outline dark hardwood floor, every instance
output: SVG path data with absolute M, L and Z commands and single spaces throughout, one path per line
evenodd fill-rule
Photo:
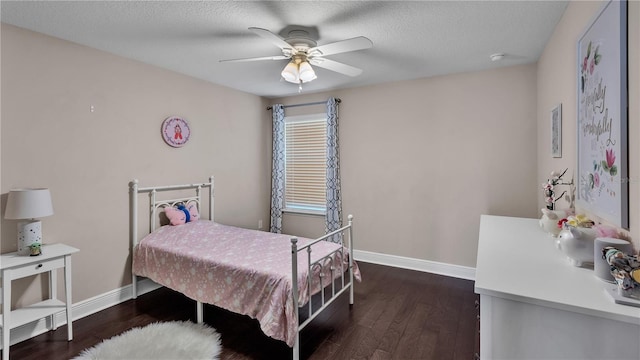
M 364 281 L 355 284 L 355 304 L 351 308 L 348 303 L 348 294 L 344 294 L 306 328 L 301 334 L 302 358 L 311 360 L 330 359 L 457 359 L 472 360 L 479 349 L 478 328 L 476 302 L 478 298 L 473 289 L 473 282 L 438 275 L 359 262 Z M 66 341 L 66 326 L 12 346 L 10 352 L 11 360 L 70 359 L 85 349 L 128 329 L 160 321 L 195 320 L 195 302 L 165 287 L 74 322 L 74 341 Z M 221 360 L 260 359 L 291 359 L 291 350 L 284 343 L 264 336 L 255 320 L 214 307 L 205 305 L 205 322 L 215 328 L 221 335 L 223 348 Z

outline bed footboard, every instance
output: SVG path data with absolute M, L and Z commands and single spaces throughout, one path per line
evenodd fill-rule
M 308 297 L 308 318 L 298 325 L 293 351 L 293 360 L 300 360 L 300 331 L 304 328 L 339 296 L 349 289 L 349 302 L 352 306 L 354 302 L 353 275 L 353 215 L 348 215 L 348 225 L 325 235 L 302 247 L 298 247 L 296 237 L 291 238 L 292 270 L 292 295 L 296 318 L 299 319 L 300 308 L 298 303 L 299 295 L 298 284 L 296 280 L 298 277 L 298 256 L 300 252 L 306 251 L 308 267 L 307 287 Z M 313 262 L 311 260 L 312 246 L 318 242 L 327 240 L 337 234 L 343 234 L 346 230 L 348 234 L 346 247 L 344 236 L 340 236 L 340 247 L 330 254 Z M 319 268 L 320 278 L 320 307 L 313 310 L 312 291 L 312 275 L 315 268 Z M 330 265 L 331 296 L 327 299 L 325 296 L 325 286 L 330 285 L 323 282 L 323 271 L 328 259 L 329 267 Z M 348 265 L 346 270 L 344 267 L 344 253 L 346 248 L 348 252 Z M 335 275 L 335 271 L 340 271 L 339 283 L 340 287 L 336 290 L 336 280 L 338 279 Z M 339 267 L 335 265 L 336 252 L 340 252 L 339 263 Z M 345 283 L 345 272 L 348 272 L 348 279 Z

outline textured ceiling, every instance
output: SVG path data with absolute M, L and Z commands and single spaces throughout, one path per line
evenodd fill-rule
M 168 69 L 201 79 L 265 97 L 278 97 L 298 94 L 298 87 L 281 79 L 279 75 L 287 60 L 234 63 L 219 63 L 223 59 L 280 55 L 281 51 L 271 43 L 249 31 L 248 27 L 261 27 L 278 34 L 290 25 L 308 26 L 317 32 L 319 45 L 363 35 L 373 41 L 373 48 L 326 57 L 363 69 L 363 74 L 353 78 L 315 67 L 318 79 L 303 85 L 304 93 L 487 69 L 536 62 L 567 5 L 566 1 L 251 1 L 4 1 L 0 2 L 1 22 L 25 28 Z M 488 56 L 495 53 L 506 53 L 502 61 L 492 62 Z

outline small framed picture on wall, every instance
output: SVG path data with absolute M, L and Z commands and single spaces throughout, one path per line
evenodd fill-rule
M 551 153 L 552 157 L 557 158 L 562 158 L 562 104 L 558 104 L 551 112 Z

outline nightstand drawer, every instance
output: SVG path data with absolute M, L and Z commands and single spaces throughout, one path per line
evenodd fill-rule
M 37 262 L 31 263 L 21 267 L 16 268 L 11 271 L 11 275 L 12 279 L 16 279 L 45 272 L 51 271 L 51 270 L 64 267 L 64 258 L 59 258 L 57 259 L 51 259 L 45 260 L 41 262 Z

